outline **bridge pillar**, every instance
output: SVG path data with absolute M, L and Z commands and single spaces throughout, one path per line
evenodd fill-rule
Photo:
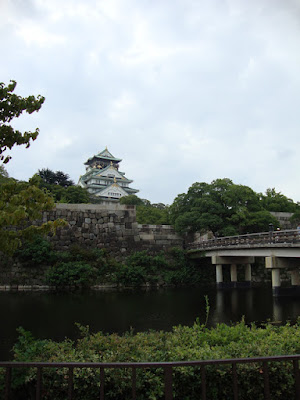
M 298 269 L 294 269 L 290 271 L 291 275 L 291 285 L 294 286 L 300 286 L 300 278 L 299 271 Z
M 235 264 L 231 264 L 230 269 L 231 282 L 233 285 L 233 287 L 236 287 L 237 281 L 237 265 Z
M 280 273 L 280 269 L 278 268 L 273 268 L 272 271 L 272 285 L 273 295 L 275 296 L 279 295 L 280 288 L 281 284 Z
M 223 275 L 222 264 L 217 264 L 216 267 L 216 280 L 217 286 L 218 288 L 222 287 L 223 283 Z
M 251 264 L 249 263 L 247 264 L 245 264 L 245 281 L 247 282 L 251 282 L 252 278 L 251 271 Z

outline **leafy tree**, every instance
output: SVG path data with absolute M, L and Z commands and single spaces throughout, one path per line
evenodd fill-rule
M 9 179 L 9 175 L 7 171 L 2 164 L 1 166 L 0 164 L 0 183 L 2 183 L 8 180 Z
M 142 199 L 135 195 L 127 195 L 129 196 L 124 196 L 120 198 L 120 204 L 129 205 L 142 205 L 144 204 Z
M 10 179 L 9 181 L 0 185 L 0 251 L 7 253 L 13 253 L 21 243 L 24 238 L 30 238 L 34 236 L 38 233 L 45 234 L 50 232 L 54 233 L 57 227 L 63 224 L 63 220 L 50 221 L 39 226 L 29 223 L 40 219 L 42 211 L 53 209 L 54 203 L 52 199 L 45 191 L 41 190 L 31 183 L 20 182 Z
M 55 232 L 56 228 L 65 222 L 61 220 L 51 221 L 40 226 L 29 223 L 40 218 L 42 211 L 52 209 L 54 205 L 52 198 L 43 190 L 36 187 L 33 181 L 28 183 L 24 182 L 18 182 L 13 179 L 9 179 L 2 165 L 1 171 L 0 192 L 0 251 L 8 253 L 13 253 L 20 244 L 23 238 L 28 238 L 38 233 L 47 233 L 50 231 Z M 11 157 L 3 155 L 7 149 L 11 149 L 15 145 L 25 145 L 28 149 L 31 140 L 35 140 L 38 135 L 38 129 L 34 132 L 26 132 L 22 133 L 8 124 L 13 118 L 18 117 L 25 111 L 30 114 L 40 109 L 45 99 L 41 96 L 36 97 L 32 96 L 25 98 L 12 93 L 16 86 L 16 82 L 13 81 L 6 87 L 0 82 L 0 160 L 7 164 Z
M 64 187 L 74 186 L 74 182 L 70 179 L 69 175 L 61 171 L 57 171 L 55 172 L 47 168 L 47 169 L 38 170 L 38 174 L 37 175 L 41 177 L 43 181 L 47 184 L 55 184 Z
M 148 200 L 142 199 L 135 195 L 130 195 L 120 198 L 120 204 L 136 205 L 136 214 L 137 222 L 141 224 L 170 224 L 169 220 L 169 216 L 168 207 L 161 203 L 153 204 Z
M 60 201 L 61 202 L 77 204 L 78 203 L 89 203 L 89 194 L 86 189 L 79 186 L 70 186 L 64 189 L 64 191 L 63 196 Z
M 300 224 L 300 203 L 297 203 L 297 208 L 293 215 L 291 216 L 290 220 L 293 225 L 295 225 L 295 226 Z
M 269 211 L 278 212 L 295 212 L 297 209 L 297 204 L 293 202 L 293 200 L 288 198 L 280 192 L 276 192 L 275 188 L 269 188 L 268 190 L 267 188 L 265 195 L 261 195 L 261 199 L 263 206 L 263 208 Z
M 166 225 L 170 224 L 169 220 L 169 216 L 168 209 L 160 209 L 155 207 L 151 205 L 149 206 L 140 205 L 138 206 L 137 207 L 136 214 L 137 222 L 141 224 L 147 224 Z
M 13 93 L 16 86 L 16 81 L 11 80 L 7 87 L 4 83 L 0 83 L 0 161 L 6 163 L 12 158 L 8 155 L 4 155 L 4 153 L 7 149 L 11 149 L 15 145 L 26 145 L 27 149 L 30 145 L 30 141 L 36 139 L 39 132 L 38 128 L 33 132 L 28 131 L 23 133 L 13 128 L 9 123 L 16 117 L 18 117 L 25 111 L 30 114 L 39 110 L 44 102 L 45 98 L 39 95 L 37 97 L 31 96 L 24 98 Z
M 45 184 L 55 184 L 56 182 L 55 172 L 47 168 L 46 169 L 38 170 L 37 176 L 39 176 Z
M 277 225 L 278 223 L 270 213 L 266 211 L 262 214 L 263 206 L 260 200 L 260 196 L 247 186 L 234 184 L 229 178 L 213 180 L 210 184 L 203 182 L 195 182 L 189 189 L 187 193 L 178 195 L 170 207 L 170 220 L 178 232 L 212 231 L 214 234 L 223 236 L 241 234 L 247 232 L 255 232 L 258 226 L 263 230 L 268 230 L 268 224 L 272 222 Z
M 54 202 L 59 203 L 69 203 L 73 204 L 84 203 L 90 203 L 90 198 L 89 194 L 86 189 L 79 186 L 74 185 L 73 181 L 69 180 L 69 175 L 64 173 L 60 171 L 54 172 L 49 169 L 42 169 L 31 178 L 34 179 L 36 185 L 40 188 L 46 189 L 53 198 Z

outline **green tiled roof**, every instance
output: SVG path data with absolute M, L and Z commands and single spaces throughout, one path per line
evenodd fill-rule
M 96 155 L 93 155 L 95 156 L 89 158 L 84 164 L 87 165 L 94 159 L 104 160 L 109 161 L 114 161 L 118 163 L 119 162 L 123 160 L 121 159 L 115 158 L 106 148 L 106 149 L 105 149 Z

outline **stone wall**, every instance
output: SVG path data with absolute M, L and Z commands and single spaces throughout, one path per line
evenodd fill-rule
M 106 248 L 109 253 L 115 257 L 121 258 L 129 254 L 134 251 L 149 250 L 154 253 L 173 247 L 183 247 L 183 239 L 177 235 L 172 227 L 168 225 L 141 225 L 136 222 L 136 211 L 135 206 L 115 204 L 57 204 L 54 210 L 43 214 L 43 222 L 60 218 L 67 220 L 68 226 L 58 230 L 57 234 L 50 239 L 56 250 L 66 250 L 72 245 L 76 244 L 88 248 Z
M 290 220 L 290 219 L 293 214 L 294 213 L 282 212 L 271 212 L 271 213 L 279 222 L 282 229 L 292 229 L 296 228 L 296 225 L 291 223 Z
M 105 203 L 103 204 L 57 204 L 54 210 L 43 213 L 43 220 L 36 223 L 45 222 L 59 218 L 65 219 L 68 223 L 66 227 L 57 230 L 56 235 L 50 238 L 55 250 L 62 251 L 68 250 L 70 246 L 75 245 L 90 249 L 97 248 L 105 248 L 110 255 L 120 261 L 132 252 L 146 250 L 153 254 L 170 248 L 183 246 L 183 239 L 179 237 L 170 225 L 141 225 L 136 222 L 136 213 L 135 206 L 128 206 L 117 203 Z M 4 258 L 0 262 L 0 291 L 14 289 L 22 290 L 37 289 L 49 289 L 45 284 L 45 274 L 48 268 L 47 266 L 38 266 L 34 267 L 22 264 L 16 260 Z

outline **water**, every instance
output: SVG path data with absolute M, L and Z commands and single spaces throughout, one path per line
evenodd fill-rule
M 100 291 L 91 291 L 80 293 L 14 292 L 0 292 L 0 360 L 7 360 L 11 358 L 10 350 L 17 337 L 16 328 L 20 326 L 32 332 L 36 338 L 50 338 L 54 340 L 62 340 L 66 337 L 74 339 L 78 336 L 78 330 L 75 326 L 75 322 L 85 325 L 89 325 L 92 332 L 101 331 L 108 333 L 116 332 L 122 333 L 132 328 L 137 332 L 151 329 L 158 330 L 169 330 L 176 325 L 192 325 L 197 316 L 202 323 L 206 320 L 205 303 L 205 294 L 209 299 L 210 311 L 208 325 L 213 326 L 221 322 L 228 323 L 240 321 L 244 315 L 246 323 L 254 322 L 261 323 L 269 320 L 273 322 L 291 320 L 295 320 L 300 314 L 300 299 L 290 297 L 282 298 L 273 298 L 271 286 L 265 286 L 249 289 L 234 289 L 218 291 L 213 287 L 205 287 L 193 288 L 169 288 L 156 290 Z

